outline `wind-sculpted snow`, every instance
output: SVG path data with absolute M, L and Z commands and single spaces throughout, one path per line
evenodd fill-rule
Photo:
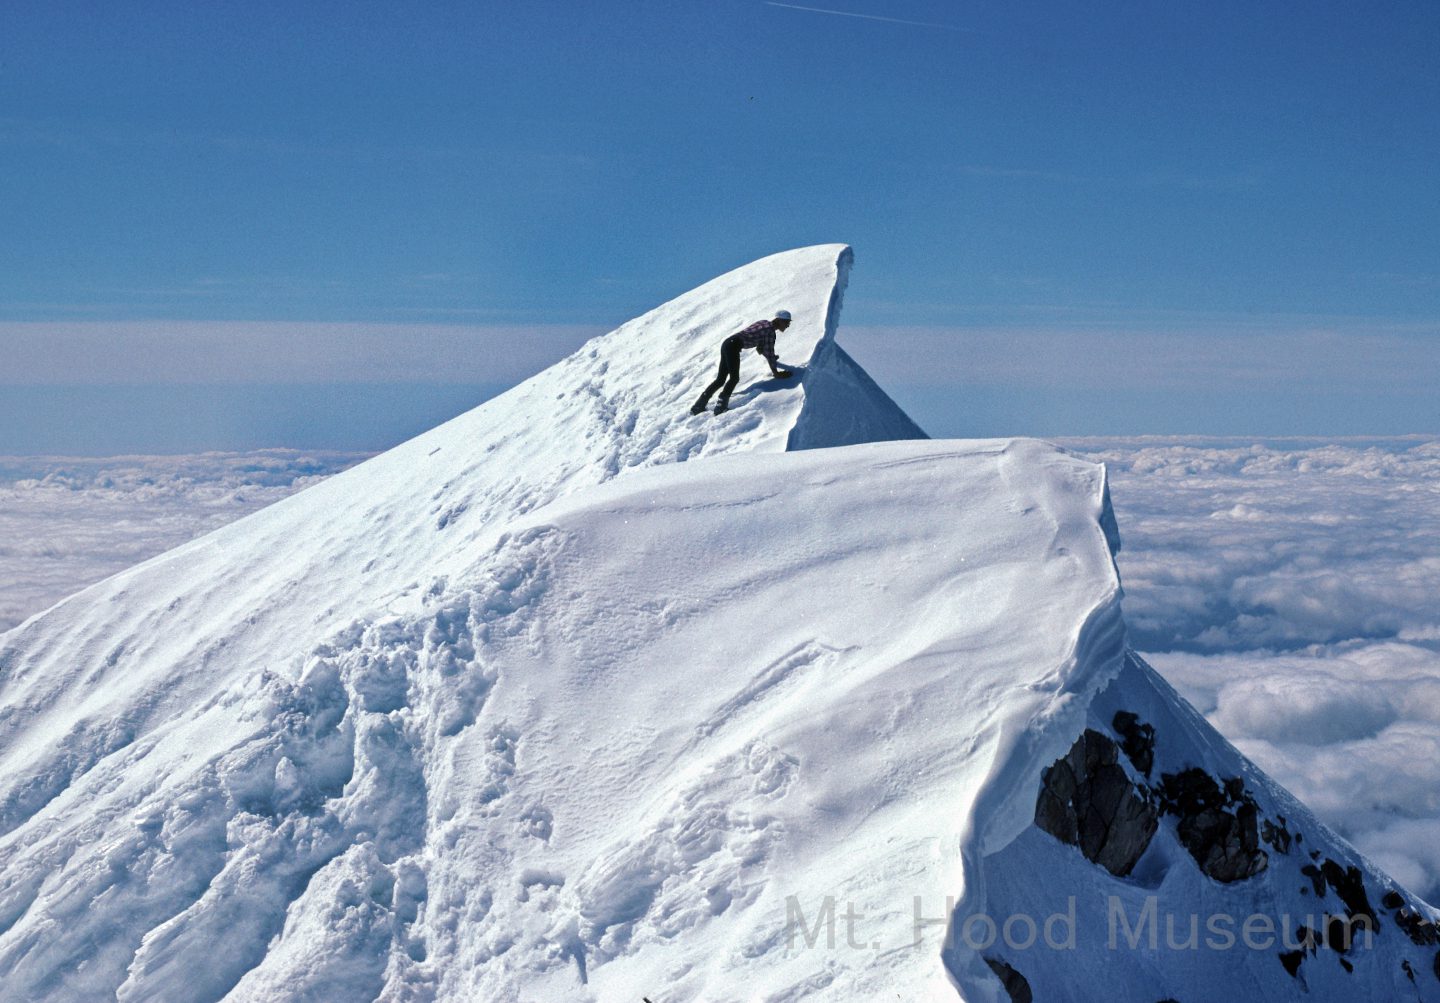
M 802 424 L 808 448 L 919 432 L 881 391 L 847 371 L 843 354 L 819 350 L 833 338 L 851 254 L 835 244 L 774 256 L 722 277 L 590 343 L 580 353 L 474 411 L 302 493 L 91 587 L 3 636 L 0 645 L 0 966 L 5 988 L 20 995 L 173 999 L 261 998 L 297 978 L 321 994 L 353 992 L 427 947 L 409 941 L 426 875 L 396 864 L 426 841 L 434 792 L 455 769 L 466 781 L 433 810 L 451 813 L 504 798 L 522 737 L 506 722 L 476 723 L 500 670 L 490 645 L 543 627 L 521 615 L 543 587 L 543 565 L 494 563 L 477 571 L 477 555 L 546 548 L 548 537 L 506 534 L 515 518 L 630 471 L 722 454 L 784 452 Z M 688 416 L 688 404 L 708 378 L 722 336 L 783 306 L 798 318 L 778 346 L 796 381 L 754 381 L 754 362 L 726 417 Z M 328 924 L 294 906 L 311 887 L 330 889 L 329 910 L 359 895 L 335 959 L 301 978 L 270 943 L 295 924 L 318 937 Z M 848 390 L 845 425 L 828 431 L 802 419 L 823 396 L 831 367 Z M 479 731 L 486 737 L 472 762 L 433 761 L 436 744 Z M 522 812 L 527 833 L 549 831 L 548 808 L 536 802 Z M 364 905 L 391 888 L 383 916 Z M 396 718 L 418 704 L 413 726 Z
M 783 451 L 810 405 L 809 382 L 824 375 L 830 353 L 816 350 L 832 338 L 850 260 L 848 247 L 829 245 L 776 255 L 737 270 L 632 321 L 499 398 L 315 487 L 81 592 L 5 636 L 0 652 L 0 761 L 13 779 L 0 790 L 0 819 L 23 819 L 152 722 L 171 719 L 211 696 L 218 684 L 270 670 L 293 680 L 308 642 L 331 634 L 371 608 L 411 609 L 430 590 L 445 590 L 446 567 L 499 533 L 508 519 L 636 468 L 731 452 Z M 799 374 L 795 381 L 747 382 L 724 417 L 688 416 L 688 404 L 705 380 L 723 334 L 783 304 L 797 316 L 779 348 Z M 885 395 L 873 387 L 846 400 L 854 421 L 832 436 L 807 434 L 805 446 L 830 445 L 914 429 Z
M 883 444 L 778 456 L 747 456 L 640 472 L 517 518 L 496 539 L 453 556 L 446 586 L 426 589 L 404 613 L 374 612 L 298 652 L 294 672 L 227 673 L 205 701 L 158 721 L 154 701 L 110 690 L 98 703 L 110 728 L 72 731 L 62 770 L 6 789 L 31 795 L 9 803 L 0 952 L 8 988 L 21 994 L 175 1000 L 326 998 L 448 999 L 799 998 L 871 999 L 884 988 L 953 996 L 933 943 L 910 946 L 910 897 L 953 887 L 962 866 L 958 840 L 999 754 L 1032 718 L 1072 715 L 1120 660 L 1118 634 L 1091 651 L 1080 635 L 1119 595 L 1104 523 L 1103 472 L 1036 443 Z M 872 904 L 889 953 L 793 950 L 786 922 L 793 901 L 812 911 L 837 892 Z M 984 726 L 959 735 L 937 723 L 961 720 L 989 707 Z M 1008 629 L 1017 607 L 1037 630 Z

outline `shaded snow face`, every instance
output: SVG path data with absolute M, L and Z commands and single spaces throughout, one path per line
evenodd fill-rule
M 987 946 L 992 969 L 1004 965 L 1037 999 L 1090 1000 L 1096 983 L 1117 988 L 1125 999 L 1306 999 L 1345 1003 L 1359 999 L 1440 999 L 1440 916 L 1405 892 L 1224 741 L 1138 657 L 1131 654 L 1123 671 L 1089 706 L 1087 729 L 1065 757 L 1044 771 L 1033 827 L 982 862 L 988 915 L 1028 918 L 1068 914 L 1069 942 L 1026 940 L 1019 934 Z M 974 910 L 959 911 L 957 928 L 974 930 Z
M 1403 884 L 1431 902 L 1440 901 L 1440 602 L 1440 441 L 1410 439 L 1351 444 L 1070 442 L 1110 468 L 1112 497 L 1126 541 L 1119 563 L 1126 589 L 1125 611 L 1133 645 L 1241 750 Z

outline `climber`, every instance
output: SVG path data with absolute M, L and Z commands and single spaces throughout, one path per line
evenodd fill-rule
M 740 353 L 743 349 L 753 348 L 768 361 L 773 377 L 787 379 L 794 375 L 791 371 L 781 368 L 775 350 L 775 336 L 789 327 L 793 319 L 789 310 L 778 310 L 772 320 L 761 320 L 726 338 L 721 345 L 721 358 L 717 376 L 692 407 L 690 413 L 695 416 L 705 409 L 712 395 L 719 389 L 720 394 L 713 413 L 719 415 L 728 410 L 730 396 L 739 378 Z

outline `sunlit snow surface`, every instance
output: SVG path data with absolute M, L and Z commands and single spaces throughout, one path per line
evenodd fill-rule
M 1131 642 L 1231 740 L 1393 875 L 1433 902 L 1440 897 L 1440 601 L 1440 442 L 1430 439 L 1350 442 L 1104 439 L 1062 441 L 1069 448 L 1107 463 L 1126 547 L 1119 556 Z M 258 453 L 92 460 L 10 460 L 0 469 L 0 630 L 87 584 L 261 507 L 356 459 L 351 455 L 266 450 Z

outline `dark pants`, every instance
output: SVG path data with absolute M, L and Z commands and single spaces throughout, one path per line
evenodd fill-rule
M 719 403 L 728 405 L 728 400 L 739 379 L 740 357 L 742 349 L 739 336 L 730 336 L 722 342 L 720 363 L 716 378 L 704 391 L 697 402 L 696 407 L 703 409 L 716 391 L 720 391 Z

